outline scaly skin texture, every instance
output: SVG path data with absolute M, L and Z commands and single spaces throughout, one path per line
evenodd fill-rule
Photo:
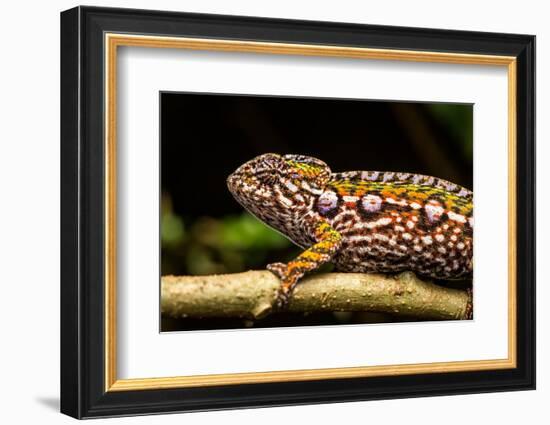
M 285 305 L 294 286 L 305 273 L 315 270 L 327 262 L 333 262 L 338 271 L 394 273 L 409 270 L 426 277 L 440 279 L 461 279 L 471 277 L 473 268 L 473 195 L 470 190 L 438 178 L 410 173 L 363 171 L 332 173 L 327 164 L 315 158 L 301 155 L 281 155 L 268 153 L 257 157 L 238 168 L 227 180 L 229 190 L 241 205 L 265 223 L 283 234 L 296 244 L 305 249 L 298 257 L 287 264 L 281 263 L 270 264 L 266 267 L 281 279 L 279 305 Z

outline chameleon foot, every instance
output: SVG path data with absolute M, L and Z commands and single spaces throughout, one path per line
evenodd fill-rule
M 282 309 L 286 307 L 289 301 L 290 297 L 290 291 L 286 291 L 282 285 L 279 289 L 277 296 L 276 302 L 277 308 Z
M 279 263 L 274 263 L 267 265 L 266 269 L 275 274 L 279 279 L 283 280 L 287 272 L 287 265 L 284 263 L 277 262 Z
M 281 280 L 281 284 L 278 291 L 276 302 L 276 304 L 279 309 L 283 309 L 288 303 L 291 294 L 291 290 L 292 284 L 288 282 L 288 268 L 287 264 L 283 263 L 273 263 L 268 265 L 267 264 L 267 269 L 274 274 Z

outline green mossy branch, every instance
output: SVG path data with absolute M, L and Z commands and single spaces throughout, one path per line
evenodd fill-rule
M 414 273 L 405 272 L 395 276 L 380 274 L 348 273 L 324 273 L 312 275 L 301 280 L 296 287 L 287 307 L 288 311 L 295 312 L 343 311 L 379 312 L 424 319 L 443 320 L 461 320 L 471 318 L 471 294 L 466 291 L 439 286 L 417 278 Z M 276 310 L 275 301 L 280 282 L 270 271 L 250 271 L 242 273 L 202 276 L 163 276 L 161 282 L 161 309 L 163 314 L 175 318 L 238 317 L 256 319 L 263 317 Z

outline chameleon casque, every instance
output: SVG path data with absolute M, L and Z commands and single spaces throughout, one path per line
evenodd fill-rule
M 321 160 L 303 155 L 283 155 L 267 153 L 246 162 L 227 178 L 227 184 L 231 193 L 242 206 L 266 224 L 280 232 L 305 250 L 288 264 L 280 263 L 271 264 L 266 267 L 281 279 L 278 302 L 280 306 L 285 305 L 296 283 L 308 272 L 315 270 L 328 261 L 334 263 L 337 271 L 394 273 L 409 270 L 426 277 L 438 279 L 462 279 L 471 277 L 473 268 L 473 193 L 464 187 L 435 177 L 410 173 L 367 171 L 355 171 L 335 173 Z

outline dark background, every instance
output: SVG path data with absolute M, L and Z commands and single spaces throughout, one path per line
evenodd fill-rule
M 471 189 L 473 185 L 472 143 L 473 105 L 309 98 L 178 93 L 165 92 L 160 94 L 161 106 L 161 262 L 162 274 L 204 274 L 237 272 L 252 269 L 262 269 L 270 262 L 289 260 L 301 252 L 286 239 L 246 213 L 232 197 L 225 185 L 226 177 L 243 163 L 256 156 L 267 152 L 304 154 L 314 156 L 326 162 L 333 171 L 370 170 L 411 172 L 431 175 L 449 180 Z M 162 318 L 162 331 L 177 330 L 308 325 L 396 321 L 391 315 L 356 313 L 290 314 L 280 312 L 256 323 L 239 319 L 203 319 L 199 320 Z

